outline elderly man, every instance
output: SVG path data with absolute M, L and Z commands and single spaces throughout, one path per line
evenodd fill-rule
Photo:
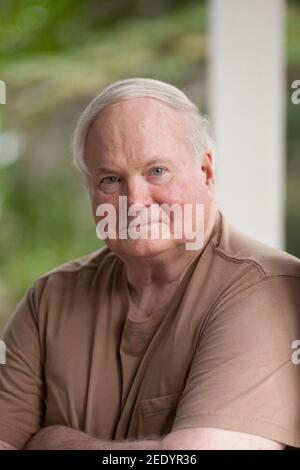
M 200 115 L 195 105 L 178 89 L 168 84 L 150 79 L 129 79 L 112 84 L 91 102 L 79 120 L 74 139 L 74 160 L 83 174 L 90 196 L 95 222 L 103 221 L 105 214 L 101 207 L 114 207 L 117 217 L 116 229 L 120 228 L 120 197 L 126 197 L 126 208 L 140 207 L 150 215 L 151 207 L 197 205 L 203 206 L 202 223 L 198 224 L 193 210 L 192 218 L 202 235 L 202 244 L 188 250 L 185 231 L 180 238 L 174 235 L 175 217 L 165 218 L 166 212 L 159 209 L 147 222 L 134 224 L 137 232 L 147 229 L 168 225 L 170 237 L 123 237 L 117 229 L 116 236 L 106 237 L 104 248 L 58 267 L 38 279 L 19 304 L 4 333 L 8 362 L 0 368 L 0 436 L 2 448 L 57 449 L 278 449 L 300 446 L 300 368 L 292 362 L 292 343 L 300 337 L 300 261 L 290 255 L 262 244 L 241 233 L 226 221 L 216 204 L 212 141 L 209 136 L 206 119 Z

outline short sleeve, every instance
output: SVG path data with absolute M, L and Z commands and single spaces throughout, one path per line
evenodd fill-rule
M 199 427 L 213 427 L 262 436 L 292 447 L 300 447 L 300 365 L 296 365 L 292 360 L 292 343 L 300 337 L 300 285 L 299 278 L 290 276 L 276 276 L 266 278 L 226 299 L 225 295 L 207 317 L 206 325 L 200 335 L 183 392 L 180 397 L 172 430 Z
M 38 323 L 35 306 L 34 287 L 28 291 L 18 305 L 11 319 L 5 328 L 2 339 L 5 345 L 6 353 L 6 359 L 5 364 L 0 364 L 0 440 L 4 441 L 19 448 L 23 448 L 28 440 L 40 429 L 43 418 L 44 388 L 43 372 L 38 327 Z

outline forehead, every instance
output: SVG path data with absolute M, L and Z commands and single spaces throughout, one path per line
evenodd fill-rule
M 136 144 L 138 140 L 146 141 L 155 140 L 161 143 L 167 140 L 177 140 L 186 135 L 188 123 L 187 115 L 184 111 L 175 109 L 156 99 L 145 97 L 133 98 L 121 101 L 106 108 L 99 114 L 92 124 L 88 133 L 87 140 L 99 141 L 103 144 L 117 144 L 123 141 L 135 141 Z

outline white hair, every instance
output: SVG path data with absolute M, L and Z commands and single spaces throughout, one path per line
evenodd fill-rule
M 214 155 L 214 143 L 210 135 L 210 125 L 207 116 L 200 113 L 196 105 L 180 90 L 174 86 L 164 82 L 157 80 L 145 78 L 132 78 L 114 82 L 106 88 L 92 100 L 84 110 L 78 120 L 74 134 L 73 141 L 73 165 L 86 177 L 90 174 L 85 161 L 84 156 L 86 140 L 89 128 L 102 110 L 118 102 L 132 98 L 141 97 L 150 97 L 159 100 L 176 109 L 187 112 L 190 118 L 191 126 L 191 133 L 187 136 L 192 144 L 196 156 L 201 160 L 204 156 L 205 149 L 209 149 Z

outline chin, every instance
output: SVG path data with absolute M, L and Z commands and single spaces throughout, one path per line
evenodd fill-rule
M 161 240 L 139 239 L 135 240 L 129 239 L 124 240 L 120 240 L 112 242 L 108 242 L 107 245 L 112 251 L 118 254 L 125 256 L 141 257 L 157 255 L 174 247 L 175 245 L 173 240 Z

